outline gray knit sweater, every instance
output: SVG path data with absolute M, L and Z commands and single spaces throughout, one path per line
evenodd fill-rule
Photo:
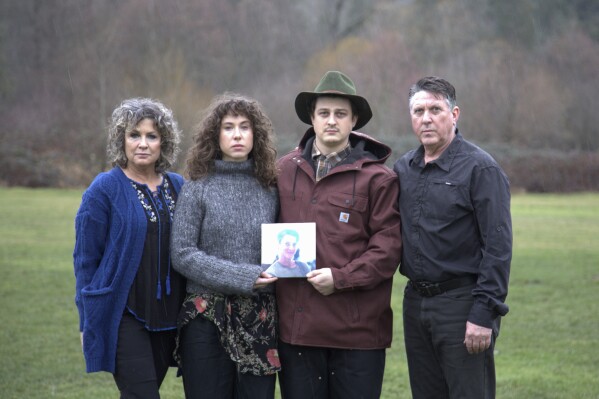
M 212 293 L 252 295 L 254 283 L 262 271 L 261 260 L 261 223 L 276 223 L 279 204 L 276 188 L 266 189 L 256 180 L 253 170 L 253 161 L 237 162 L 229 162 L 216 160 L 214 173 L 197 181 L 188 181 L 184 185 L 177 202 L 171 236 L 171 255 L 174 268 L 188 279 L 186 292 L 195 294 Z

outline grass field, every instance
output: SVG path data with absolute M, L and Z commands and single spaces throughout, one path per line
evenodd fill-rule
M 572 399 L 599 398 L 599 194 L 573 195 L 517 195 L 513 197 L 514 253 L 508 301 L 511 311 L 502 323 L 496 358 L 498 373 L 497 398 Z M 74 303 L 74 278 L 72 269 L 73 221 L 81 196 L 81 190 L 41 190 L 0 188 L 0 398 L 34 398 L 98 399 L 119 397 L 112 379 L 107 373 L 85 374 L 79 339 L 77 313 Z M 403 277 L 397 274 L 393 301 L 396 316 L 394 345 L 388 352 L 383 398 L 410 398 L 400 318 Z M 164 399 L 183 398 L 181 382 L 171 370 L 161 391 Z

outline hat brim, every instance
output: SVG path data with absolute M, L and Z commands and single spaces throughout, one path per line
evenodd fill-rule
M 300 92 L 295 99 L 295 109 L 298 116 L 301 121 L 311 126 L 312 124 L 310 105 L 314 99 L 320 96 L 336 96 L 346 98 L 352 102 L 357 110 L 358 118 L 354 127 L 353 130 L 357 130 L 366 125 L 372 117 L 372 111 L 366 99 L 360 96 L 340 93 L 326 93 L 304 92 Z

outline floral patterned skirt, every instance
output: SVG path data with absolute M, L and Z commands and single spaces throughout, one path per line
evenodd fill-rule
M 232 360 L 236 363 L 239 372 L 260 376 L 273 374 L 280 370 L 280 364 L 277 347 L 277 317 L 275 299 L 275 295 L 270 293 L 262 293 L 251 297 L 230 295 L 214 294 L 189 295 L 185 300 L 180 311 L 177 323 L 178 332 L 176 349 L 174 355 L 179 367 L 183 367 L 180 354 L 179 336 L 183 327 L 196 317 L 203 317 L 215 324 L 218 330 L 221 344 Z

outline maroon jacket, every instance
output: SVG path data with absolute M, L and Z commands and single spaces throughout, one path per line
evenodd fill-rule
M 297 345 L 351 349 L 379 349 L 389 347 L 392 339 L 392 312 L 390 304 L 393 277 L 401 258 L 400 220 L 397 203 L 399 189 L 397 175 L 383 164 L 391 152 L 390 148 L 365 134 L 354 132 L 350 134 L 352 153 L 318 182 L 315 181 L 315 170 L 311 155 L 315 133 L 311 127 L 306 133 L 297 148 L 278 160 L 280 171 L 278 182 L 281 209 L 279 223 L 316 222 L 316 268 L 332 268 L 335 287 L 335 293 L 324 297 L 304 279 L 279 279 L 276 284 L 280 331 L 280 337 L 284 342 Z

